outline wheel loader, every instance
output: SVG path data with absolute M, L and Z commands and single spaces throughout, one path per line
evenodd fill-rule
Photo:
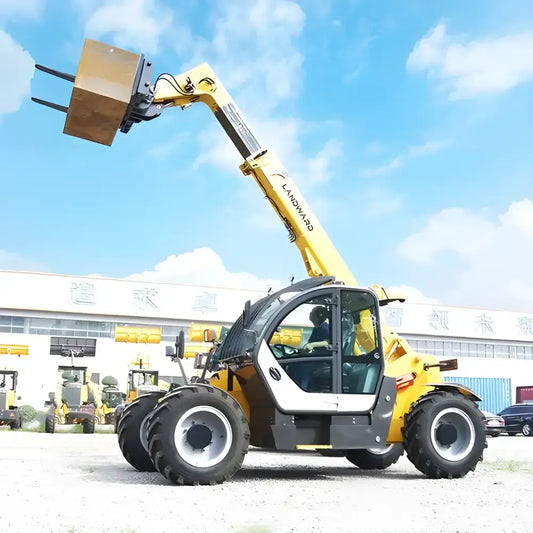
M 18 376 L 18 372 L 11 370 L 0 370 L 0 426 L 7 425 L 12 429 L 19 429 L 22 425 L 21 415 L 18 409 L 17 402 L 16 388 Z
M 65 425 L 82 424 L 83 433 L 91 434 L 95 432 L 95 427 L 99 415 L 103 417 L 102 404 L 97 386 L 91 382 L 91 372 L 86 366 L 58 366 L 60 378 L 56 386 L 56 391 L 49 393 L 49 400 L 45 403 L 49 408 L 45 418 L 45 433 L 54 433 L 57 424 Z
M 361 288 L 294 183 L 272 151 L 262 146 L 247 126 L 244 117 L 210 66 L 205 63 L 177 76 L 161 74 L 152 82 L 152 63 L 143 56 L 86 39 L 75 76 L 37 65 L 38 69 L 74 83 L 68 107 L 37 99 L 32 100 L 66 113 L 64 133 L 110 146 L 118 129 L 126 134 L 134 124 L 153 120 L 172 107 L 187 109 L 199 101 L 207 104 L 244 160 L 240 168 L 244 175 L 252 177 L 289 232 L 289 237 L 299 250 L 309 277 L 252 303 L 247 302 L 222 343 L 210 355 L 207 367 L 210 376 L 168 392 L 159 391 L 138 397 L 125 409 L 118 428 L 118 441 L 124 456 L 137 470 L 156 470 L 177 485 L 214 484 L 230 480 L 241 466 L 250 445 L 275 450 L 315 450 L 323 454 L 342 455 L 359 468 L 382 469 L 392 465 L 404 452 L 417 469 L 431 478 L 460 478 L 473 470 L 482 458 L 486 442 L 478 396 L 460 384 L 444 383 L 441 372 L 457 368 L 457 360 L 444 360 L 414 352 L 407 342 L 380 320 L 380 307 L 404 298 L 377 285 Z M 295 345 L 278 341 L 282 329 L 312 328 L 311 311 L 318 306 L 328 321 L 320 341 Z M 176 357 L 183 353 L 183 342 L 179 342 Z

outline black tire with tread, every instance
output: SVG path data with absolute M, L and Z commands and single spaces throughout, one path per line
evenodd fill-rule
M 10 429 L 14 430 L 15 429 L 20 429 L 22 426 L 22 421 L 20 413 L 17 409 L 15 412 L 15 419 L 10 425 Z
M 54 433 L 55 431 L 55 415 L 53 414 L 47 414 L 45 420 L 45 432 L 48 433 Z
M 166 394 L 165 391 L 158 391 L 139 396 L 124 408 L 118 420 L 117 427 L 118 443 L 124 457 L 136 470 L 143 472 L 152 472 L 156 471 L 153 463 L 147 451 L 142 444 L 140 433 L 141 427 L 146 417 L 150 415 L 160 399 Z
M 208 385 L 196 384 L 182 387 L 165 397 L 154 411 L 150 420 L 148 434 L 149 452 L 156 469 L 171 482 L 178 485 L 214 485 L 230 480 L 241 467 L 249 446 L 250 433 L 246 417 L 239 403 L 225 391 Z M 176 425 L 181 416 L 190 409 L 199 406 L 209 406 L 219 410 L 227 419 L 231 427 L 232 435 L 232 442 L 229 450 L 222 460 L 210 467 L 196 467 L 185 461 L 178 452 L 174 439 L 174 433 Z
M 447 478 L 459 478 L 465 476 L 469 471 L 474 471 L 479 461 L 483 460 L 483 452 L 487 445 L 483 417 L 476 404 L 457 391 L 440 391 L 436 390 L 426 394 L 413 404 L 405 417 L 405 422 L 403 432 L 404 446 L 407 456 L 417 469 L 432 479 Z M 430 438 L 431 425 L 436 416 L 443 410 L 449 408 L 454 408 L 462 411 L 472 422 L 474 429 L 474 441 L 472 450 L 463 459 L 452 461 L 442 457 L 435 449 Z
M 376 453 L 371 450 L 363 449 L 348 450 L 345 454 L 346 458 L 353 464 L 361 469 L 370 470 L 383 470 L 396 463 L 403 454 L 404 450 L 402 444 L 393 444 L 381 453 Z
M 86 434 L 94 434 L 95 432 L 96 418 L 95 416 L 91 416 L 88 418 L 84 419 L 82 423 L 83 433 Z
M 120 405 L 116 407 L 114 415 L 114 423 L 113 421 L 114 429 L 114 433 L 117 434 L 118 432 L 118 425 L 120 418 L 121 417 L 126 406 L 124 404 L 120 404 Z
M 522 427 L 522 432 L 524 436 L 528 436 L 529 437 L 533 436 L 533 427 L 532 423 L 528 421 L 529 422 L 524 422 L 523 426 Z

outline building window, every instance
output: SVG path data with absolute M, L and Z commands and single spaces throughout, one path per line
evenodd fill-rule
M 86 356 L 95 356 L 96 352 L 96 339 L 69 337 L 51 337 L 50 344 L 50 355 L 57 355 L 77 357 Z

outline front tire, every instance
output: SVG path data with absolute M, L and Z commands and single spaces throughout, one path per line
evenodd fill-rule
M 82 425 L 84 435 L 85 434 L 94 434 L 95 432 L 96 416 L 91 416 L 88 418 L 83 420 Z
M 402 444 L 392 444 L 383 448 L 362 449 L 348 450 L 345 454 L 346 458 L 353 464 L 361 469 L 370 470 L 382 470 L 387 468 L 398 461 L 400 457 L 404 452 Z
M 139 396 L 124 408 L 118 420 L 117 430 L 119 446 L 125 459 L 137 470 L 143 472 L 152 472 L 156 470 L 148 453 L 148 444 L 147 440 L 148 428 L 148 421 L 153 410 L 156 406 L 159 400 L 165 395 L 165 391 L 158 391 Z
M 55 414 L 47 414 L 45 420 L 45 432 L 48 433 L 54 433 L 55 431 L 55 422 L 56 422 L 55 418 Z
M 180 485 L 211 485 L 221 483 L 230 479 L 242 465 L 249 446 L 250 434 L 246 417 L 239 403 L 227 393 L 215 387 L 197 384 L 182 387 L 165 397 L 154 411 L 149 423 L 148 439 L 150 456 L 157 470 L 173 483 Z
M 15 415 L 15 420 L 11 423 L 10 428 L 11 429 L 20 429 L 22 426 L 22 421 L 20 413 L 18 410 L 16 410 Z
M 533 428 L 531 423 L 529 422 L 525 422 L 522 427 L 522 432 L 524 436 L 528 436 L 529 437 L 533 436 Z
M 408 457 L 415 467 L 430 478 L 460 478 L 476 468 L 478 462 L 482 460 L 484 450 L 487 445 L 482 415 L 475 403 L 457 392 L 432 391 L 415 402 L 406 416 L 403 435 L 405 448 Z

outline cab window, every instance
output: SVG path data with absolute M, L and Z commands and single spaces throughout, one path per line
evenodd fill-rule
M 277 326 L 269 341 L 269 345 L 274 355 L 288 376 L 302 389 L 309 392 L 332 392 L 332 377 L 333 355 L 332 345 L 334 332 L 334 317 L 332 313 L 332 293 L 322 293 L 303 302 L 285 316 Z
M 341 300 L 341 328 L 342 350 L 342 389 L 344 393 L 367 394 L 373 394 L 376 389 L 383 364 L 379 348 L 379 337 L 377 327 L 377 315 L 376 302 L 370 293 L 363 291 L 342 291 Z

